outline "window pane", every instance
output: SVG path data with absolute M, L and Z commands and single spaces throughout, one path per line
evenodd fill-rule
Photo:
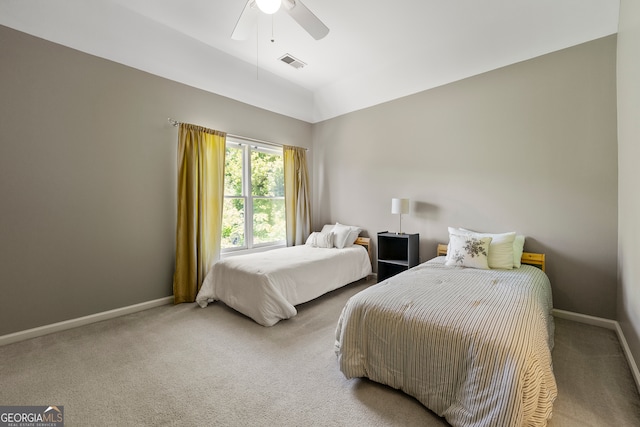
M 239 249 L 251 249 L 257 246 L 284 243 L 286 236 L 286 229 L 284 199 L 284 170 L 282 150 L 233 140 L 227 137 L 225 172 L 225 200 L 223 210 L 223 225 L 221 246 L 224 251 Z
M 269 198 L 253 198 L 253 205 L 254 210 L 253 221 L 253 243 L 258 244 L 281 241 L 285 240 L 286 236 L 285 210 L 284 199 L 280 198 L 273 199 Z
M 241 146 L 236 147 L 227 145 L 226 149 L 225 168 L 224 186 L 225 188 L 224 192 L 225 196 L 242 196 L 242 186 L 243 166 L 242 155 L 243 151 Z
M 239 248 L 245 246 L 245 230 L 244 226 L 245 212 L 245 202 L 243 198 L 225 198 L 223 209 L 222 234 L 221 248 Z
M 251 155 L 251 174 L 252 196 L 284 197 L 284 183 L 283 158 L 281 154 L 270 153 L 252 150 Z

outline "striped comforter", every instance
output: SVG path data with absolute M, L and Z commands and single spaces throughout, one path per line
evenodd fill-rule
M 371 287 L 352 297 L 345 306 L 339 320 L 336 332 L 336 352 L 341 370 L 347 378 L 364 377 L 404 391 L 455 426 L 544 426 L 550 417 L 557 390 L 552 368 L 551 350 L 553 346 L 552 298 L 549 280 L 541 270 L 525 265 L 515 270 L 483 270 L 444 266 L 444 257 L 438 257 Z

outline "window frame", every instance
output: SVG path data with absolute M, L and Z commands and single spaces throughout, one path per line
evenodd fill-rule
M 227 256 L 233 254 L 262 251 L 274 248 L 286 246 L 286 235 L 280 240 L 270 242 L 254 243 L 254 201 L 257 199 L 285 200 L 284 192 L 282 196 L 254 196 L 252 189 L 252 173 L 251 154 L 256 151 L 268 154 L 277 155 L 281 156 L 284 163 L 284 152 L 283 147 L 275 144 L 269 145 L 255 141 L 247 140 L 237 137 L 231 137 L 227 136 L 225 150 L 230 147 L 235 148 L 240 148 L 242 152 L 242 195 L 223 195 L 225 203 L 228 199 L 242 199 L 244 202 L 244 245 L 240 246 L 225 248 L 221 248 L 221 256 Z M 285 231 L 286 229 L 286 217 L 285 219 Z

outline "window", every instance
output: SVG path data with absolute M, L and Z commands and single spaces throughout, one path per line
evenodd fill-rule
M 264 246 L 285 244 L 286 234 L 286 227 L 284 197 L 284 173 L 282 149 L 263 146 L 252 145 L 227 137 L 225 168 L 225 189 L 222 230 L 222 251 L 227 252 L 242 249 L 250 249 Z

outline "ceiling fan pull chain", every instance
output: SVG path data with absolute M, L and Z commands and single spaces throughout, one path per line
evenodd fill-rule
M 275 41 L 274 36 L 274 15 L 271 15 L 271 34 L 271 42 L 273 43 Z

